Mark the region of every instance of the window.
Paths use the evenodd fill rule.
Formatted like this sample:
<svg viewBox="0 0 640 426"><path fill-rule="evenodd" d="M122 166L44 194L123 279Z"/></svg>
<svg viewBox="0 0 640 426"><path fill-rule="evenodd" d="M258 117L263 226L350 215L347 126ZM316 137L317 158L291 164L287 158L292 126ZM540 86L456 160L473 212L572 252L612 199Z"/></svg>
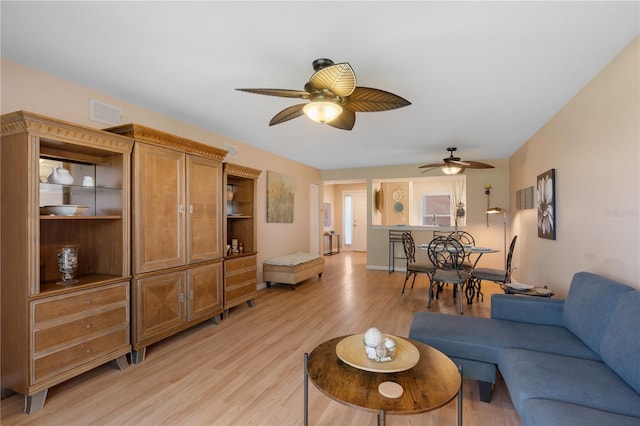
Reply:
<svg viewBox="0 0 640 426"><path fill-rule="evenodd" d="M422 212L423 210L422 225L443 226L451 226L451 211L450 207L451 203L451 194L441 194L437 195L423 195Z"/></svg>

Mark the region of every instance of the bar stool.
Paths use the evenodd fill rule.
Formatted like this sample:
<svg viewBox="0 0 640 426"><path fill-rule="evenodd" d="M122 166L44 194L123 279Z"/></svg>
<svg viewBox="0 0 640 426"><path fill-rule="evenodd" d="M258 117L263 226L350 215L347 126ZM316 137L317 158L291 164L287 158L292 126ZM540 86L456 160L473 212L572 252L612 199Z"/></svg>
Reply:
<svg viewBox="0 0 640 426"><path fill-rule="evenodd" d="M406 258L404 255L404 250L402 236L403 232L411 232L409 231L393 230L389 230L389 273L395 271L395 259L401 259L406 262ZM401 256L397 256L396 244L400 244L403 248L401 252Z"/></svg>

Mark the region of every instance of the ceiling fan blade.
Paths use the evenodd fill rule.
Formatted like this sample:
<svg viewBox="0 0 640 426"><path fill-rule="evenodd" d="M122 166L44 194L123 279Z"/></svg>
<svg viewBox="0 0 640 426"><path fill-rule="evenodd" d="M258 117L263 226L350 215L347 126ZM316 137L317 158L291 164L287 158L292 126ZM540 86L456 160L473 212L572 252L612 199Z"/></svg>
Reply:
<svg viewBox="0 0 640 426"><path fill-rule="evenodd" d="M420 173L427 173L431 171L437 169L434 167L430 168L420 171L422 172Z"/></svg>
<svg viewBox="0 0 640 426"><path fill-rule="evenodd" d="M465 165L466 168L483 169L494 168L494 166L484 163L473 161L467 161L468 165Z"/></svg>
<svg viewBox="0 0 640 426"><path fill-rule="evenodd" d="M421 168L431 168L442 167L446 165L443 163L439 163L437 164L428 164L420 166L418 167Z"/></svg>
<svg viewBox="0 0 640 426"><path fill-rule="evenodd" d="M349 95L348 101L345 107L354 111L361 112L373 112L390 110L410 105L412 104L405 99L392 93L378 89L363 87L356 87L351 95Z"/></svg>
<svg viewBox="0 0 640 426"><path fill-rule="evenodd" d="M271 126L285 122L298 117L304 114L303 107L307 104L300 104L291 106L281 111L273 117L269 123L269 126Z"/></svg>
<svg viewBox="0 0 640 426"><path fill-rule="evenodd" d="M461 166L465 167L469 167L471 163L469 162L459 160L451 159L447 159L446 158L445 163L450 164L450 163Z"/></svg>
<svg viewBox="0 0 640 426"><path fill-rule="evenodd" d="M343 97L349 96L354 91L356 84L356 79L355 74L349 63L340 63L323 68L313 74L310 80L311 85L318 89L328 89L334 94Z"/></svg>
<svg viewBox="0 0 640 426"><path fill-rule="evenodd" d="M236 90L251 93L265 95L282 97L293 98L297 98L308 99L311 95L306 91L283 89L266 89L244 88L234 89Z"/></svg>
<svg viewBox="0 0 640 426"><path fill-rule="evenodd" d="M351 130L354 126L356 118L355 116L355 112L347 109L343 109L343 112L335 119L329 122L325 123L326 124L339 129L346 130Z"/></svg>

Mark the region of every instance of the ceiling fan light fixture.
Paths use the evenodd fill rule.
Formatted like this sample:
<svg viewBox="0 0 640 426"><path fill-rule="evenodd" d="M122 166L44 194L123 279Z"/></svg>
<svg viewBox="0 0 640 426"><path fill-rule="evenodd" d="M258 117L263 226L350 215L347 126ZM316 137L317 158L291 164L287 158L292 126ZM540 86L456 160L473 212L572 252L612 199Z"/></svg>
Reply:
<svg viewBox="0 0 640 426"><path fill-rule="evenodd" d="M455 175L461 173L463 170L463 168L458 166L452 165L445 165L442 169L443 172L448 175Z"/></svg>
<svg viewBox="0 0 640 426"><path fill-rule="evenodd" d="M306 104L303 108L303 112L312 120L322 124L330 122L338 117L343 111L342 107L340 105L333 102L323 101L316 101Z"/></svg>

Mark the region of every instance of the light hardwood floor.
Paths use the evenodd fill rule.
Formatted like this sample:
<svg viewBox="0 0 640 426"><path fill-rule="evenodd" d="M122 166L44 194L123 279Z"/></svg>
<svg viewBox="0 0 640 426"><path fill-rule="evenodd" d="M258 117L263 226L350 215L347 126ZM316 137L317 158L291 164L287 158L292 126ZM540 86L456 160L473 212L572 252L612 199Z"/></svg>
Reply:
<svg viewBox="0 0 640 426"><path fill-rule="evenodd" d="M413 313L426 309L428 280L423 275L417 279L415 288L401 294L404 272L366 270L366 254L344 252L326 258L325 271L320 281L316 276L291 291L288 286L277 285L261 290L253 308L243 305L232 309L228 318L217 325L205 323L149 347L145 361L120 372L105 365L50 389L44 409L30 415L23 414L23 396L15 395L2 401L1 424L10 425L301 425L303 421L303 354L329 338L363 332L372 325L387 333L407 337ZM498 380L490 404L479 402L477 382L464 379L464 425L521 425L504 383ZM377 421L376 413L355 409L336 402L321 393L309 383L309 424L314 425L374 425ZM456 425L456 399L438 411L416 415L387 415L388 425ZM490 293L497 291L494 285L484 284L485 301L464 306L465 315L489 317ZM430 310L456 314L449 287Z"/></svg>

